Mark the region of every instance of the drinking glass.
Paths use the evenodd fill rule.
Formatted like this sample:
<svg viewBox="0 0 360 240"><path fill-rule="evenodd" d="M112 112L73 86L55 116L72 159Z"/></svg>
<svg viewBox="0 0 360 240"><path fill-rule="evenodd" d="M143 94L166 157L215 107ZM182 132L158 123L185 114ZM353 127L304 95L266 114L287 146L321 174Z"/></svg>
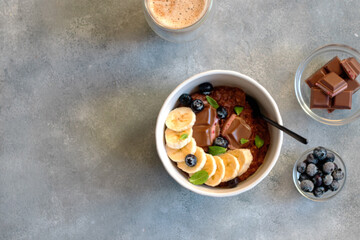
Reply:
<svg viewBox="0 0 360 240"><path fill-rule="evenodd" d="M191 25L183 28L176 29L167 27L162 24L154 17L149 8L148 2L152 0L144 0L143 4L144 8L145 17L149 25L155 33L164 39L173 42L183 42L192 41L198 38L211 26L211 22L214 14L215 2L214 0L206 0L204 12L200 19Z"/></svg>

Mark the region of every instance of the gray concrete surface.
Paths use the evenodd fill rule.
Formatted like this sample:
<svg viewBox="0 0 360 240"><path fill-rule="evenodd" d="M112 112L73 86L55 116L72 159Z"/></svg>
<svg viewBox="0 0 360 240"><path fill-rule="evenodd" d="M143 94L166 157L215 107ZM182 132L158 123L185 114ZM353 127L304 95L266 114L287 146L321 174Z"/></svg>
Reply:
<svg viewBox="0 0 360 240"><path fill-rule="evenodd" d="M337 1L331 0L306 1L228 0L218 1L214 24L204 37L194 42L182 44L169 43L156 36L148 26L144 18L140 0L61 0L0 0L0 239L303 239L312 237L318 239L358 239L360 214L359 163L360 121L341 127L328 127L308 118L298 105L293 92L293 77L299 62L314 49L327 43L344 43L360 49L360 0ZM304 146L285 135L281 157L269 176L254 189L237 197L218 199L200 196L182 188L166 173L155 151L154 130L157 114L164 100L174 87L192 75L209 69L227 69L239 71L256 79L269 90L277 102L286 125L309 138L310 146ZM306 148L321 144L342 153L348 168L348 180L344 189L337 197L325 203L317 203L306 200L296 191L291 178L293 163Z"/></svg>

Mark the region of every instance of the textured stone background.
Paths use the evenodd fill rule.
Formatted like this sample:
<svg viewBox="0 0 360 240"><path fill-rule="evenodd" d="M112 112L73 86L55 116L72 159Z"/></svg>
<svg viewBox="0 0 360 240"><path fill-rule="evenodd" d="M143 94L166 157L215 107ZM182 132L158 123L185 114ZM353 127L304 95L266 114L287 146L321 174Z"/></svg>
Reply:
<svg viewBox="0 0 360 240"><path fill-rule="evenodd" d="M360 121L341 127L328 127L318 123L306 116L299 106L294 96L293 84L294 74L300 61L316 48L329 43L344 43L360 50L360 1L324 0L311 1L283 0L278 1L256 0L218 0L214 24L203 38L191 43L177 44L166 42L153 33L144 19L140 0L0 0L0 239L250 239L302 239L314 237L318 239L357 239L360 233L359 146ZM237 197L218 199L200 196L182 188L166 173L155 151L154 130L157 114L164 100L174 87L192 75L209 69L227 69L239 71L256 79L269 90L277 102L286 125L309 138L310 146L303 146L285 134L282 153L271 174L254 189ZM325 203L316 203L305 199L296 191L291 178L293 163L305 149L320 144L342 153L348 168L348 180L344 189L337 197Z"/></svg>

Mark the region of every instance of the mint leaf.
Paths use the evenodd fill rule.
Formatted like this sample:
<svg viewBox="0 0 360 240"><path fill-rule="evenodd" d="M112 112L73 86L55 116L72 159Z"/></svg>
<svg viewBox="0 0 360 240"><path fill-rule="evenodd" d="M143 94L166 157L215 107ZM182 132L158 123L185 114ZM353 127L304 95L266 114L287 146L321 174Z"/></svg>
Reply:
<svg viewBox="0 0 360 240"><path fill-rule="evenodd" d="M249 142L249 140L242 138L241 138L240 142L241 144L245 144L245 143Z"/></svg>
<svg viewBox="0 0 360 240"><path fill-rule="evenodd" d="M188 134L184 133L186 134L182 134L179 139L180 140L185 140L188 136Z"/></svg>
<svg viewBox="0 0 360 240"><path fill-rule="evenodd" d="M245 107L236 106L235 105L234 110L237 115L240 115L244 108Z"/></svg>
<svg viewBox="0 0 360 240"><path fill-rule="evenodd" d="M264 144L264 140L262 139L257 135L256 134L255 140L255 144L257 148L261 148Z"/></svg>
<svg viewBox="0 0 360 240"><path fill-rule="evenodd" d="M197 172L192 175L189 179L190 182L195 185L201 185L205 183L208 179L209 177L208 173L204 170L201 170Z"/></svg>
<svg viewBox="0 0 360 240"><path fill-rule="evenodd" d="M216 109L220 107L219 106L217 102L215 101L217 100L215 100L209 96L206 96L206 99L210 105Z"/></svg>
<svg viewBox="0 0 360 240"><path fill-rule="evenodd" d="M221 154L226 153L226 148L217 146L209 146L209 154L213 155L214 156Z"/></svg>

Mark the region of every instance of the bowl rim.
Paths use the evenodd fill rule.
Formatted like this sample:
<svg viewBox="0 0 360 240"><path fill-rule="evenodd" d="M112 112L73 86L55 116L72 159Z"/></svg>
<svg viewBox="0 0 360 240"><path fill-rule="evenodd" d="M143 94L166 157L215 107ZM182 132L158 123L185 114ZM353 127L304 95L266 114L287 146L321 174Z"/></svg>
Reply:
<svg viewBox="0 0 360 240"><path fill-rule="evenodd" d="M315 120L321 123L332 126L339 126L344 125L350 123L354 121L360 117L360 111L349 117L342 119L338 119L334 120L325 118L320 116L311 110L305 102L301 92L301 85L302 75L309 62L317 55L328 51L329 50L336 50L344 52L350 55L354 56L358 59L360 59L360 52L357 50L347 45L341 44L327 44L312 51L311 54L302 61L301 62L295 74L294 88L296 97L298 102L305 113Z"/></svg>
<svg viewBox="0 0 360 240"><path fill-rule="evenodd" d="M326 150L334 154L336 158L335 161L338 160L343 166L344 177L341 184L339 189L337 191L333 192L334 194L329 196L325 198L319 197L320 198L309 196L300 189L300 183L299 185L298 177L297 166L300 161L303 161L306 156L312 152L317 147L313 147L313 148L308 149L302 153L300 157L295 161L293 169L293 175L292 173L293 178L293 182L295 186L295 187L301 195L307 199L308 199L315 202L323 202L329 200L337 195L343 188L346 182L347 174L346 166L344 161L340 155L335 151L331 149L325 147Z"/></svg>
<svg viewBox="0 0 360 240"><path fill-rule="evenodd" d="M227 70L212 70L199 73L189 78L177 86L170 94L165 101L160 110L157 120L155 132L156 144L158 155L164 167L170 176L182 186L187 189L201 195L213 197L227 197L234 196L247 191L251 189L261 182L270 172L276 163L279 157L282 146L283 140L283 132L277 129L274 131L279 131L278 140L273 142L275 145L274 156L271 161L268 167L261 175L257 176L258 177L254 182L247 186L243 188L239 189L234 188L234 191L226 192L213 192L207 191L206 187L198 188L194 185L188 183L188 181L185 182L183 178L179 178L169 169L165 162L165 161L170 162L170 160L167 155L165 148L163 145L163 134L160 137L161 129L164 129L164 121L161 121L162 116L165 114L166 107L169 103L179 91L183 87L191 82L203 77L215 75L227 75L234 76L238 78L249 82L262 92L271 103L272 106L275 110L275 119L279 124L283 124L283 123L279 109L275 101L267 90L259 83L250 77L235 71Z"/></svg>

